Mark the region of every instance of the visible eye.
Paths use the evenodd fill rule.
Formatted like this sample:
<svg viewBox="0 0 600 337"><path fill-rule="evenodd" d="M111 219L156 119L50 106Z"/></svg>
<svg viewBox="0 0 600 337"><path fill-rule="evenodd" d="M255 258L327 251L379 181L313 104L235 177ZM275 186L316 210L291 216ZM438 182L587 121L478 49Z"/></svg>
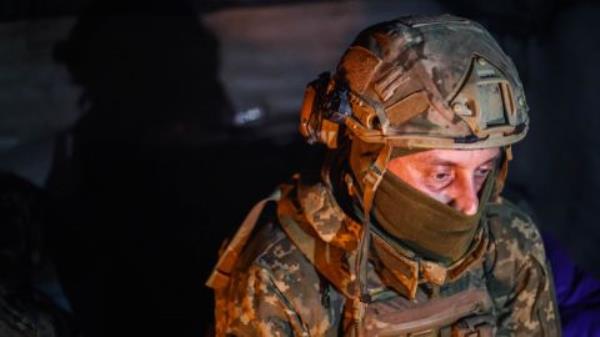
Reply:
<svg viewBox="0 0 600 337"><path fill-rule="evenodd" d="M436 181L443 181L447 180L450 176L449 173L443 172L445 173L436 173L434 177Z"/></svg>
<svg viewBox="0 0 600 337"><path fill-rule="evenodd" d="M476 177L480 178L484 178L487 177L487 176L491 170L491 167L486 166L475 169L475 173Z"/></svg>
<svg viewBox="0 0 600 337"><path fill-rule="evenodd" d="M432 188L438 190L443 188L450 184L454 178L452 170L442 169L444 170L437 170L430 173L428 180L429 181L428 185Z"/></svg>

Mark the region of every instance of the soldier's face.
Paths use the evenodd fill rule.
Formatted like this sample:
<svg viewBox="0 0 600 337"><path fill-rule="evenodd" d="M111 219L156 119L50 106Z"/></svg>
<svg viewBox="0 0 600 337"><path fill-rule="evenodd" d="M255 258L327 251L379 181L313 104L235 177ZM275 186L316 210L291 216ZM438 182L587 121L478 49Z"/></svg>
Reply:
<svg viewBox="0 0 600 337"><path fill-rule="evenodd" d="M395 158L388 163L387 169L414 188L437 200L450 206L468 215L477 213L479 202L478 194L487 176L491 172L500 153L499 147L489 149L467 150L429 150Z"/></svg>

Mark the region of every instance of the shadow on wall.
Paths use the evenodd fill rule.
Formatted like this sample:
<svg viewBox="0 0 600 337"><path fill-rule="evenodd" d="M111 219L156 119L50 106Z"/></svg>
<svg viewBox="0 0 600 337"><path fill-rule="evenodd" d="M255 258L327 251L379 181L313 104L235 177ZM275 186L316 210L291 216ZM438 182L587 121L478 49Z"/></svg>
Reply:
<svg viewBox="0 0 600 337"><path fill-rule="evenodd" d="M230 105L218 79L219 45L212 33L200 25L193 10L182 1L145 1L142 8L129 1L97 1L78 21L67 40L56 46L56 59L67 65L74 81L85 89L80 102L85 115L70 132L64 134L55 151L54 165L48 185L54 200L53 243L58 269L74 311L86 336L199 336L212 319L212 294L203 285L214 262L222 238L237 226L252 203L269 194L276 184L289 175L290 161L302 146L297 142L284 148L268 143L242 143L233 141L234 131L227 124L231 117Z"/></svg>

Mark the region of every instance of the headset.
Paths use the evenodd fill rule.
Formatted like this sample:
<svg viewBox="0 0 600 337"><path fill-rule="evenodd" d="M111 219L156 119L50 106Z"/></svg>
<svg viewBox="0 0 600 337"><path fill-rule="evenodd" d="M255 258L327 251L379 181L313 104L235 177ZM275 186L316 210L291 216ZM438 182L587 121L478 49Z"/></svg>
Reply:
<svg viewBox="0 0 600 337"><path fill-rule="evenodd" d="M318 78L309 83L306 87L300 117L300 132L305 138L309 144L321 143L326 145L330 149L335 149L338 147L340 134L345 126L344 122L346 118L352 115L352 108L349 101L350 91L347 85L338 78L334 77L328 72L319 74Z"/></svg>

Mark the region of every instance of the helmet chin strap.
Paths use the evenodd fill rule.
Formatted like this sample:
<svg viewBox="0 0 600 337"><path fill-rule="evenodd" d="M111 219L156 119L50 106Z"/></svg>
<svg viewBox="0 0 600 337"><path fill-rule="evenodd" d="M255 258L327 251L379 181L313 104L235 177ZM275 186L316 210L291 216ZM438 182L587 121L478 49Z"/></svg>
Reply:
<svg viewBox="0 0 600 337"><path fill-rule="evenodd" d="M504 153L502 161L498 170L498 172L492 197L492 199L497 199L502 191L505 185L506 179L508 172L509 163L513 158L512 150L512 146L508 145L503 148Z"/></svg>
<svg viewBox="0 0 600 337"><path fill-rule="evenodd" d="M374 162L370 166L366 174L362 180L363 189L362 206L365 217L368 218L371 210L374 198L375 192L380 183L387 168L387 164L390 159L393 147L387 143L386 143L380 151Z"/></svg>
<svg viewBox="0 0 600 337"><path fill-rule="evenodd" d="M370 244L370 213L372 208L375 192L382 179L392 152L392 146L386 143L380 151L374 162L372 163L362 181L363 194L361 199L354 186L349 185L350 192L361 204L364 215L363 228L354 267L354 272L357 279L358 285L355 289L356 293L353 299L353 314L355 329L355 336L359 337L363 335L363 331L362 322L366 311L366 307L370 301L367 290L367 269L368 255Z"/></svg>

